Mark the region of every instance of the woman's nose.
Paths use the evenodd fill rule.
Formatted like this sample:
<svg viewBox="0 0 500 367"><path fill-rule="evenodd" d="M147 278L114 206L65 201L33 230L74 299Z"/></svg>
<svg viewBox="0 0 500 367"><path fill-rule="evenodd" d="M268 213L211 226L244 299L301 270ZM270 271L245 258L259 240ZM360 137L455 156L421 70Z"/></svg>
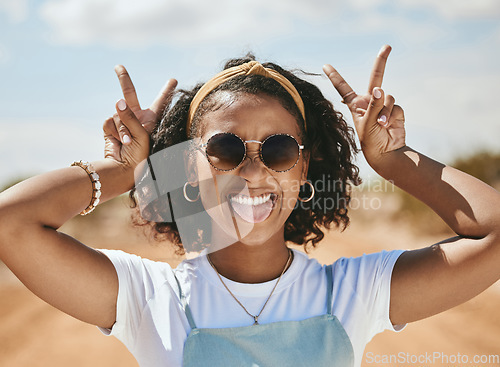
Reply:
<svg viewBox="0 0 500 367"><path fill-rule="evenodd" d="M251 163L255 163L257 160L261 160L260 157L260 150L258 149L247 149L245 160L249 160L253 162Z"/></svg>
<svg viewBox="0 0 500 367"><path fill-rule="evenodd" d="M256 149L248 150L246 156L240 167L240 176L241 176L250 181L254 181L254 180L262 178L262 175L266 174L266 167L262 161L260 155L260 150Z"/></svg>

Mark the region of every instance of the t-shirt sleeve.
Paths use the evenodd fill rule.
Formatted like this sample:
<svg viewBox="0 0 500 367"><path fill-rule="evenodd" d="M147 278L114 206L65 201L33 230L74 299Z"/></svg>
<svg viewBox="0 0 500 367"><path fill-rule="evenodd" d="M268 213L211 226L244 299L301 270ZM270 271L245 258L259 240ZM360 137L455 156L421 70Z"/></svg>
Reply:
<svg viewBox="0 0 500 367"><path fill-rule="evenodd" d="M119 287L116 310L116 321L111 329L98 328L106 335L113 335L123 342L129 349L133 343L141 322L143 311L149 300L153 297L155 290L162 284L169 280L169 275L173 274L170 266L166 263L159 263L141 258L142 257L117 250L99 250L108 257L113 264L117 273L119 283Z"/></svg>
<svg viewBox="0 0 500 367"><path fill-rule="evenodd" d="M405 251L401 250L395 250L369 254L354 258L342 258L333 263L333 277L334 281L333 294L333 309L348 334L358 358L362 355L365 345L377 334L388 329L398 331L403 329L404 325L393 326L389 317L391 279L394 266L398 258Z"/></svg>

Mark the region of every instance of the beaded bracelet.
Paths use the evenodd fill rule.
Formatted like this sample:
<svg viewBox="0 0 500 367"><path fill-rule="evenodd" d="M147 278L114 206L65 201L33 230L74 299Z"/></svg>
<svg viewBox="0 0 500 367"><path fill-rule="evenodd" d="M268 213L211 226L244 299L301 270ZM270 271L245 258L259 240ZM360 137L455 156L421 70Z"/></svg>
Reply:
<svg viewBox="0 0 500 367"><path fill-rule="evenodd" d="M80 215L84 216L92 212L96 208L99 203L101 195L101 185L99 176L92 165L88 162L82 161L76 161L71 164L71 166L78 166L82 168L88 175L91 181L93 191L91 201L87 208L80 213Z"/></svg>

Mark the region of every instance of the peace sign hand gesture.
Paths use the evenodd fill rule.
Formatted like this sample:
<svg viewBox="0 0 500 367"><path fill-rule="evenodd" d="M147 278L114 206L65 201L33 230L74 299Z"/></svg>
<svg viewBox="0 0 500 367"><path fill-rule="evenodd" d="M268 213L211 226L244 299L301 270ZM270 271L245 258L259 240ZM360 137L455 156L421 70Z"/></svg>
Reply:
<svg viewBox="0 0 500 367"><path fill-rule="evenodd" d="M124 98L120 100L116 103L116 113L105 121L103 127L105 143L105 158L110 158L122 164L127 168L134 168L149 155L149 136L171 101L177 82L175 79L170 79L162 89L150 107L146 109L142 109L139 103L135 88L127 71L123 66L119 65L114 69L119 79Z"/></svg>
<svg viewBox="0 0 500 367"><path fill-rule="evenodd" d="M328 76L332 83L351 111L356 130L360 141L362 150L368 162L372 167L378 164L386 153L393 151L405 146L404 110L399 106L394 104L396 100L390 95L385 95L381 88L387 59L391 50L391 46L383 46L375 60L370 79L367 94L363 95L358 95L332 66L328 64L323 67L324 72Z"/></svg>

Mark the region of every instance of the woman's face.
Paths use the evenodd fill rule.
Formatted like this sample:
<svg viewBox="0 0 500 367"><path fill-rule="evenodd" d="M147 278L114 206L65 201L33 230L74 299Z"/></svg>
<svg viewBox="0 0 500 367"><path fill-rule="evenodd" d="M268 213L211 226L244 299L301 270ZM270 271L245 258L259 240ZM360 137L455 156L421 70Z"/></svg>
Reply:
<svg viewBox="0 0 500 367"><path fill-rule="evenodd" d="M261 244L284 229L284 224L296 204L299 191L307 176L307 164L302 150L297 165L285 172L276 172L265 166L259 155L260 143L248 142L246 157L236 169L227 172L218 170L211 165L205 155L205 147L196 152L196 168L200 189L200 196L204 206L215 224L230 236L236 234L235 240L247 244ZM218 98L221 106L214 111L207 112L200 121L201 143L206 143L214 135L220 133L233 133L244 141L253 140L262 142L272 134L287 134L292 136L302 145L296 118L292 115L275 99L266 95L235 94L227 92L220 92L213 98Z"/></svg>

